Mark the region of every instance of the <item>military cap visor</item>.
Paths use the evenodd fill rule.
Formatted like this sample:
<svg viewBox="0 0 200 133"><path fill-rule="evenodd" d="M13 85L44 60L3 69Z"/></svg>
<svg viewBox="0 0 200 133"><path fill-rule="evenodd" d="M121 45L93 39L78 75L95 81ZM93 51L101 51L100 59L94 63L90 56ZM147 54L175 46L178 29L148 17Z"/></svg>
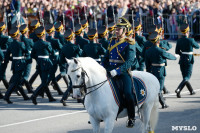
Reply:
<svg viewBox="0 0 200 133"><path fill-rule="evenodd" d="M187 33L190 29L188 24L184 24L182 25L181 25L180 29L183 34Z"/></svg>
<svg viewBox="0 0 200 133"><path fill-rule="evenodd" d="M45 28L42 26L38 27L35 31L35 34L38 35L36 36L40 38L41 37L44 35L45 35Z"/></svg>
<svg viewBox="0 0 200 133"><path fill-rule="evenodd" d="M149 34L150 33L154 33L152 32L158 31L157 26L155 25L151 25L148 29Z"/></svg>
<svg viewBox="0 0 200 133"><path fill-rule="evenodd" d="M103 26L99 28L98 29L98 35L102 37L105 37L108 32L108 31L106 27L107 26Z"/></svg>
<svg viewBox="0 0 200 133"><path fill-rule="evenodd" d="M2 32L6 27L5 23L4 22L0 22L0 32Z"/></svg>
<svg viewBox="0 0 200 133"><path fill-rule="evenodd" d="M118 19L118 22L116 26L120 28L126 28L131 27L131 24L130 23L126 18L122 17Z"/></svg>
<svg viewBox="0 0 200 133"><path fill-rule="evenodd" d="M25 34L28 30L28 26L26 24L22 24L24 25L21 25L19 29L21 33L21 34Z"/></svg>
<svg viewBox="0 0 200 133"><path fill-rule="evenodd" d="M95 39L98 35L96 29L92 29L88 31L88 38L91 40Z"/></svg>
<svg viewBox="0 0 200 133"><path fill-rule="evenodd" d="M54 26L57 32L59 32L64 28L61 22L57 22Z"/></svg>
<svg viewBox="0 0 200 133"><path fill-rule="evenodd" d="M153 43L155 43L159 40L159 36L158 32L154 32L149 36L149 40Z"/></svg>
<svg viewBox="0 0 200 133"><path fill-rule="evenodd" d="M19 31L18 27L15 27L11 29L9 33L10 36L14 38L18 35L19 35Z"/></svg>
<svg viewBox="0 0 200 133"><path fill-rule="evenodd" d="M82 28L81 24L77 24L75 27L75 33L76 35L80 35L81 34L83 29Z"/></svg>
<svg viewBox="0 0 200 133"><path fill-rule="evenodd" d="M69 41L71 40L74 35L73 31L70 29L66 30L66 31L64 35L64 38Z"/></svg>
<svg viewBox="0 0 200 133"><path fill-rule="evenodd" d="M55 31L54 25L53 24L50 24L46 25L45 29L48 34L49 34Z"/></svg>
<svg viewBox="0 0 200 133"><path fill-rule="evenodd" d="M82 20L81 23L83 29L86 29L84 28L88 27L88 21L86 20Z"/></svg>

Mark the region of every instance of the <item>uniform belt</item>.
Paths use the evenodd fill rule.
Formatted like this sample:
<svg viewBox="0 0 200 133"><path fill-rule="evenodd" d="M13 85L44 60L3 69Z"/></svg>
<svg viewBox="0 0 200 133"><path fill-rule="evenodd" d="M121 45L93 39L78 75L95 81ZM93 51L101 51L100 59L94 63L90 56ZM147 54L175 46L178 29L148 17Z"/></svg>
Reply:
<svg viewBox="0 0 200 133"><path fill-rule="evenodd" d="M109 62L114 63L124 63L123 60L117 60L109 59Z"/></svg>
<svg viewBox="0 0 200 133"><path fill-rule="evenodd" d="M2 52L6 52L7 50L6 49L2 49Z"/></svg>
<svg viewBox="0 0 200 133"><path fill-rule="evenodd" d="M48 59L50 57L48 56L38 56L38 58Z"/></svg>
<svg viewBox="0 0 200 133"><path fill-rule="evenodd" d="M14 60L24 59L24 57L22 56L20 57L13 57Z"/></svg>
<svg viewBox="0 0 200 133"><path fill-rule="evenodd" d="M59 55L59 52L55 52L55 55Z"/></svg>
<svg viewBox="0 0 200 133"><path fill-rule="evenodd" d="M95 59L93 60L100 61L101 61L100 57L99 59Z"/></svg>
<svg viewBox="0 0 200 133"><path fill-rule="evenodd" d="M154 64L153 62L152 66L165 66L165 63L159 64Z"/></svg>
<svg viewBox="0 0 200 133"><path fill-rule="evenodd" d="M182 54L192 55L194 53L192 52L182 52Z"/></svg>

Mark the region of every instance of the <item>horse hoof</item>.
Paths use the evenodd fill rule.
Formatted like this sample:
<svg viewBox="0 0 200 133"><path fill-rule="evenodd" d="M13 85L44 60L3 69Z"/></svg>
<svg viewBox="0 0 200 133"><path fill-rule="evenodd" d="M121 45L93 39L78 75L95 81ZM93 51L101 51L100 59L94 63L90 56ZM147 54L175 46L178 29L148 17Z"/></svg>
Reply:
<svg viewBox="0 0 200 133"><path fill-rule="evenodd" d="M129 128L133 128L135 124L135 120L129 119L127 122L127 123L126 127Z"/></svg>

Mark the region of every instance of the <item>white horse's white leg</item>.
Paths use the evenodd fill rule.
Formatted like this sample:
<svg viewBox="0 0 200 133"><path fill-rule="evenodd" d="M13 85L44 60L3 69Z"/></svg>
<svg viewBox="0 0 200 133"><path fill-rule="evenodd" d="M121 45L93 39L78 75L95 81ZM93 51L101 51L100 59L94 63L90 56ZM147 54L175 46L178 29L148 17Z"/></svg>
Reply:
<svg viewBox="0 0 200 133"><path fill-rule="evenodd" d="M91 116L90 117L90 121L93 128L93 133L99 133L100 131L100 121L99 121L95 119Z"/></svg>
<svg viewBox="0 0 200 133"><path fill-rule="evenodd" d="M106 119L104 123L105 123L104 133L112 133L114 127L115 117L110 117Z"/></svg>
<svg viewBox="0 0 200 133"><path fill-rule="evenodd" d="M144 103L141 112L142 110L143 120L143 126L142 133L146 133L144 132L148 131L149 124L151 111L153 106L153 103L148 103L150 104Z"/></svg>

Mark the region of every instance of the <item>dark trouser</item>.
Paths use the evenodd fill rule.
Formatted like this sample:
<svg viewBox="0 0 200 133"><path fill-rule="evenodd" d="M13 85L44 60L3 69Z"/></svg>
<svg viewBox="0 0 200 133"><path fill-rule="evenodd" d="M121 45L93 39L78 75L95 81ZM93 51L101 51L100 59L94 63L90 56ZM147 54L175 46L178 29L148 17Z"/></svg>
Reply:
<svg viewBox="0 0 200 133"><path fill-rule="evenodd" d="M179 94L177 95L180 95L180 93L184 87L186 85L188 89L190 92L190 94L193 94L194 92L192 87L190 83L189 84L189 79L190 79L192 74L193 64L182 63L181 65L180 63L180 67L183 79L181 83L179 85L175 92Z"/></svg>
<svg viewBox="0 0 200 133"><path fill-rule="evenodd" d="M61 101L67 100L73 88L72 87L72 83L70 78L67 78L71 81L69 81L69 85L67 89L64 93L62 98Z"/></svg>
<svg viewBox="0 0 200 133"><path fill-rule="evenodd" d="M25 67L24 73L23 76L23 80L24 78L23 82L25 85L29 93L31 93L33 88L32 89L32 85L30 85L30 82L29 84L28 79L30 75L32 64L31 63L27 63ZM32 59L31 58L31 60L32 60Z"/></svg>
<svg viewBox="0 0 200 133"><path fill-rule="evenodd" d="M48 86L50 75L49 76L49 71L43 71L45 70L41 71L37 71L40 73L41 80L41 83L34 92L32 96L32 97L36 99L38 95L44 92L46 93L50 101L51 99L52 101L53 97L50 92Z"/></svg>
<svg viewBox="0 0 200 133"><path fill-rule="evenodd" d="M6 91L4 99L6 100L10 100L9 99L12 93L15 89L15 88L19 90L25 100L28 96L25 94L25 93L21 85L23 78L22 79L23 71L13 71L13 76L11 78L8 90Z"/></svg>
<svg viewBox="0 0 200 133"><path fill-rule="evenodd" d="M139 63L139 67L136 69L139 71L144 71L145 63L144 61L140 61Z"/></svg>
<svg viewBox="0 0 200 133"><path fill-rule="evenodd" d="M39 71L36 69L35 73L33 74L29 81L29 83L32 87L33 82L35 81L39 74Z"/></svg>
<svg viewBox="0 0 200 133"><path fill-rule="evenodd" d="M5 72L6 74L7 63L2 63L0 67L0 80L2 80L4 85L7 90L9 86L7 79L6 81L6 76Z"/></svg>
<svg viewBox="0 0 200 133"><path fill-rule="evenodd" d="M3 99L3 95L0 90L0 99Z"/></svg>
<svg viewBox="0 0 200 133"><path fill-rule="evenodd" d="M131 78L128 74L129 73L124 73L119 76L122 80L124 87L124 92L126 100L128 107L127 105L128 115L129 119L135 119L135 98L133 92L133 88L132 83L133 85Z"/></svg>
<svg viewBox="0 0 200 133"><path fill-rule="evenodd" d="M56 75L56 79L57 83L61 78L63 78L63 79L67 86L68 86L68 82L66 76L64 75L63 77L61 74L61 72L57 77Z"/></svg>
<svg viewBox="0 0 200 133"><path fill-rule="evenodd" d="M58 94L61 95L64 93L62 91L56 80L55 74L57 70L58 66L59 65L55 63L52 68L50 72L50 81L52 81L52 85L55 90L57 90Z"/></svg>

